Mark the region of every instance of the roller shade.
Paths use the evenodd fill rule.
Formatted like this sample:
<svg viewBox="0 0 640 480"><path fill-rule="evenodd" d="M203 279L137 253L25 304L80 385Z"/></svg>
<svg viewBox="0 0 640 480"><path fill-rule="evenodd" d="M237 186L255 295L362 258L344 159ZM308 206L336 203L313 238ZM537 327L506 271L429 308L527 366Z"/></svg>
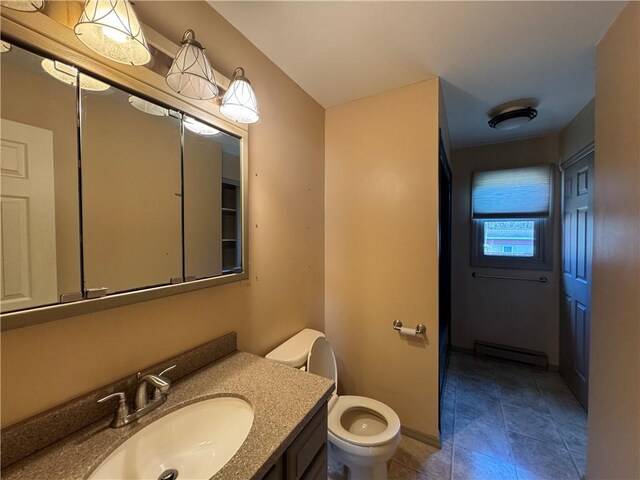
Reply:
<svg viewBox="0 0 640 480"><path fill-rule="evenodd" d="M535 218L548 217L550 213L551 201L551 165L546 165L539 166L481 172L474 172L472 182L472 218Z"/></svg>

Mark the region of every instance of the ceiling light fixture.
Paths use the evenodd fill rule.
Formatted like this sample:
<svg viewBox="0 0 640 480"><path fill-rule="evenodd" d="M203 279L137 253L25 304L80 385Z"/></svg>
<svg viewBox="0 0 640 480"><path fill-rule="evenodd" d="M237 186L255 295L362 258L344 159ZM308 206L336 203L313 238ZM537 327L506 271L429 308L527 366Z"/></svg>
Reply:
<svg viewBox="0 0 640 480"><path fill-rule="evenodd" d="M168 109L133 95L129 95L128 100L129 104L135 108L145 113L157 116L169 116L169 111Z"/></svg>
<svg viewBox="0 0 640 480"><path fill-rule="evenodd" d="M78 71L76 68L65 64L61 62L48 59L43 59L41 65L44 71L56 79L68 85L77 86ZM103 91L107 90L111 87L105 83L88 76L82 75L80 81L80 85L82 89L92 91Z"/></svg>
<svg viewBox="0 0 640 480"><path fill-rule="evenodd" d="M0 41L0 53L6 53L12 50L12 45L9 43L5 41Z"/></svg>
<svg viewBox="0 0 640 480"><path fill-rule="evenodd" d="M185 116L183 122L184 120L184 127L190 131L197 134L205 136L211 136L216 135L220 133L220 131L208 125L201 122L190 117Z"/></svg>
<svg viewBox="0 0 640 480"><path fill-rule="evenodd" d="M188 28L183 35L181 42L181 47L173 62L171 67L166 77L166 82L170 88L176 92L189 98L200 100L208 100L217 96L219 92L211 66L204 52L204 47L196 40L194 31Z"/></svg>
<svg viewBox="0 0 640 480"><path fill-rule="evenodd" d="M44 0L4 0L0 2L1 6L18 11L31 13L43 11L42 10L44 7Z"/></svg>
<svg viewBox="0 0 640 480"><path fill-rule="evenodd" d="M488 122L490 127L499 130L511 130L521 127L534 119L537 115L537 111L535 108L528 106L513 106L499 110L494 114Z"/></svg>
<svg viewBox="0 0 640 480"><path fill-rule="evenodd" d="M255 94L248 79L244 76L245 74L243 67L237 67L233 73L233 80L222 100L220 108L220 112L226 117L234 121L241 123L249 124L257 122L260 119L257 101Z"/></svg>
<svg viewBox="0 0 640 480"><path fill-rule="evenodd" d="M75 26L74 31L79 40L91 49L103 56L119 63L134 65L145 65L151 60L151 54L138 19L129 0L86 0L83 12L78 22Z"/></svg>

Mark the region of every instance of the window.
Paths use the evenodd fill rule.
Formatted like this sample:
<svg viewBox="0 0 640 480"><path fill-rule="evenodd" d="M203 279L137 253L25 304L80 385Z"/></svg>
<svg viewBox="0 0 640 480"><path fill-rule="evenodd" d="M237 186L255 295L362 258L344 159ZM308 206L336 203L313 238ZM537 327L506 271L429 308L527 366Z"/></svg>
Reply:
<svg viewBox="0 0 640 480"><path fill-rule="evenodd" d="M552 168L547 165L531 167L473 173L472 185L472 220L473 226L472 249L472 265L477 266L529 269L552 269L552 231L550 227L552 206Z"/></svg>

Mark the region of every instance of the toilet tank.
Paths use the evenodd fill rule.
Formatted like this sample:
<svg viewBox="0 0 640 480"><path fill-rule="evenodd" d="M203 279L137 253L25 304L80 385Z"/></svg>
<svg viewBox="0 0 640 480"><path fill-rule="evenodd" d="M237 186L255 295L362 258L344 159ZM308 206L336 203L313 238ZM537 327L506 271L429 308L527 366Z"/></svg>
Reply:
<svg viewBox="0 0 640 480"><path fill-rule="evenodd" d="M304 329L267 354L265 358L294 367L299 368L306 364L309 350L316 338L325 336L322 332L311 329Z"/></svg>

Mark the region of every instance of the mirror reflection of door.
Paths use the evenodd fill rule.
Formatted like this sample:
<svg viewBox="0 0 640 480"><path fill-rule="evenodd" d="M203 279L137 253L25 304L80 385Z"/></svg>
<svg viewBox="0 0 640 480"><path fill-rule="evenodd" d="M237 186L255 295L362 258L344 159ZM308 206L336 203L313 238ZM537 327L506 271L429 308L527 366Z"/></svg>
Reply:
<svg viewBox="0 0 640 480"><path fill-rule="evenodd" d="M58 297L57 286L53 152L53 132L47 130L3 119L1 125L1 212L2 236L1 248L2 266L2 300L3 312L55 303Z"/></svg>
<svg viewBox="0 0 640 480"><path fill-rule="evenodd" d="M1 232L2 248L2 299L0 303L2 313L58 303L61 295L80 294L80 248L79 229L76 102L75 73L69 73L62 82L44 70L54 62L12 45L11 50L0 53L0 92L2 124L1 176L2 212Z"/></svg>

